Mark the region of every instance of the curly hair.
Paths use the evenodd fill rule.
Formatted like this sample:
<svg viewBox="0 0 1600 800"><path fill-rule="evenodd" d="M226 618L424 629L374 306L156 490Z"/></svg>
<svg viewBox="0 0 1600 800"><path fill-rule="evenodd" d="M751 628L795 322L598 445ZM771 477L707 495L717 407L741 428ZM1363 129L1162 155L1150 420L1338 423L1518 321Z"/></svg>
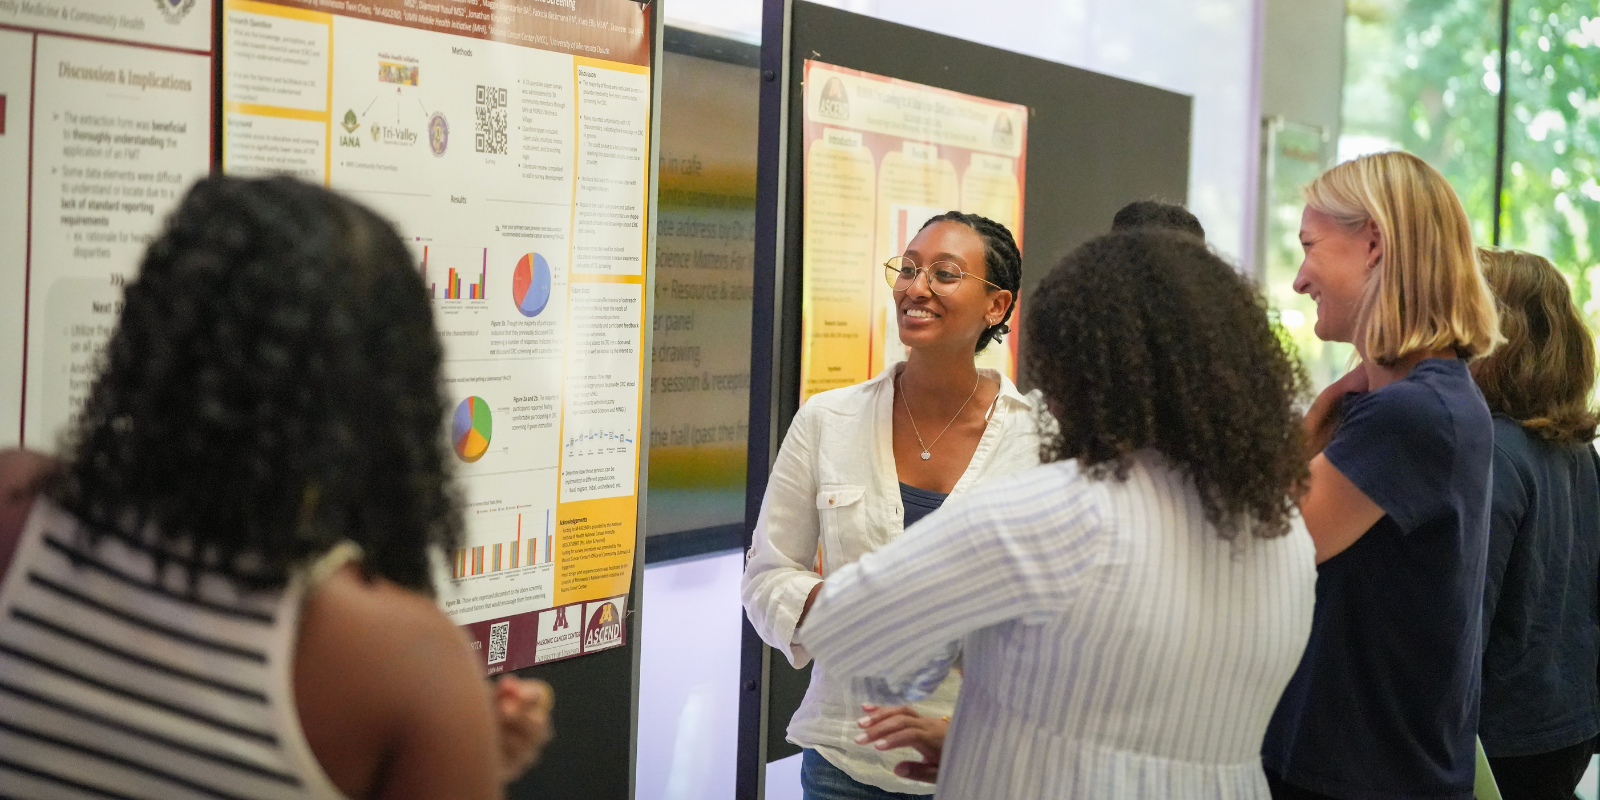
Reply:
<svg viewBox="0 0 1600 800"><path fill-rule="evenodd" d="M1013 299L999 322L983 331L976 343L976 352L982 352L991 341L998 342L1010 331L1008 323L1016 306L1015 299L1019 296L1022 266L1020 251L1011 232L1002 224L983 216L955 211L950 211L935 216L926 221L919 231L939 222L950 221L962 223L978 234L985 246L986 279L995 285L1012 293Z"/></svg>
<svg viewBox="0 0 1600 800"><path fill-rule="evenodd" d="M1297 498L1309 476L1302 427L1293 406L1307 388L1305 373L1279 325L1270 319L1264 300L1252 285L1192 235L1148 228L1094 238L1065 257L1030 296L1024 368L1056 420L1041 420L1043 462L1074 459L1094 478L1126 477L1128 455L1151 447L1192 476L1207 518L1225 539L1245 525L1260 539L1286 534Z"/></svg>
<svg viewBox="0 0 1600 800"><path fill-rule="evenodd" d="M82 412L64 446L64 468L49 493L87 525L90 545L111 535L153 551L164 565L182 565L194 587L201 570L215 570L248 589L282 587L295 567L347 539L364 548L364 571L431 594L429 546L454 547L463 525L444 450L445 409L438 387L442 354L425 289L408 250L391 226L372 212L325 189L283 177L255 180L211 176L195 184L147 251Z"/></svg>
<svg viewBox="0 0 1600 800"><path fill-rule="evenodd" d="M1498 301L1501 330L1506 343L1472 365L1473 375L1491 410L1512 417L1540 438L1562 444L1594 441L1599 420L1591 395L1596 379L1596 354L1593 338L1574 303L1567 280L1549 261L1532 253L1483 249L1479 252L1485 268L1485 276Z"/></svg>
<svg viewBox="0 0 1600 800"><path fill-rule="evenodd" d="M1187 233L1205 240L1205 230L1195 215L1182 206L1154 200L1140 200L1128 204L1118 211L1113 218L1112 231L1116 232L1145 227L1155 227Z"/></svg>

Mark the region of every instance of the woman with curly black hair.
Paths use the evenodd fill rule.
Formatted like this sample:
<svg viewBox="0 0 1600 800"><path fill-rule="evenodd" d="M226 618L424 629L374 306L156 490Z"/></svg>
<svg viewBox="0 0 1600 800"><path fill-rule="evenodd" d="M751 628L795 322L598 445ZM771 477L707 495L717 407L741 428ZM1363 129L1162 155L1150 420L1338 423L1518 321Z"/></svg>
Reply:
<svg viewBox="0 0 1600 800"><path fill-rule="evenodd" d="M431 600L430 550L454 544L462 524L443 449L440 350L425 289L399 236L377 215L324 189L285 178L254 180L214 177L197 182L146 254L59 467L14 453L0 460L0 572L6 575L0 600L0 795L50 790L66 796L168 797L191 792L283 798L493 797L534 758L546 737L548 687L507 679L491 695L463 637ZM46 475L36 497L28 477Z"/></svg>
<svg viewBox="0 0 1600 800"><path fill-rule="evenodd" d="M1315 585L1314 545L1296 517L1295 500L1307 476L1300 422L1292 406L1306 379L1254 287L1191 235L1144 229L1100 237L1078 248L1046 277L1031 297L1024 352L1027 370L1058 425L1044 439L1043 466L982 487L887 546L830 576L800 633L800 643L830 672L853 676L887 703L916 697L942 673L952 637L960 637L965 673L939 773L938 796L953 798L1268 798L1259 749L1271 712L1301 656L1310 628Z"/></svg>

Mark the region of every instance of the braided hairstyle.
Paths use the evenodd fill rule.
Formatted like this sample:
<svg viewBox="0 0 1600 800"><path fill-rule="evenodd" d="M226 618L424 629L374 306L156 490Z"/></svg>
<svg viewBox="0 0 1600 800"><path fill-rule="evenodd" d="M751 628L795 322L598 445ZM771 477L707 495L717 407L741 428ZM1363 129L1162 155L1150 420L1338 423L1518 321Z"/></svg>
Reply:
<svg viewBox="0 0 1600 800"><path fill-rule="evenodd" d="M462 526L445 450L446 411L438 388L442 354L427 293L411 254L390 224L363 207L323 188L284 177L254 180L215 176L196 182L146 253L78 422L68 435L64 470L49 495L86 524L89 546L109 535L154 552L163 565L184 568L193 590L202 570L215 570L246 589L282 587L294 568L346 539L363 547L365 571L418 591L431 592L429 547L454 547Z"/></svg>
<svg viewBox="0 0 1600 800"><path fill-rule="evenodd" d="M986 279L995 285L1012 293L1013 300L998 323L985 329L976 342L976 352L982 352L991 341L1000 342L1003 335L1011 332L1007 322L1012 316L1020 290L1022 266L1020 251L1011 232L1002 224L983 216L955 211L950 211L933 217L926 221L920 230L939 222L952 221L966 225L979 235L985 246Z"/></svg>

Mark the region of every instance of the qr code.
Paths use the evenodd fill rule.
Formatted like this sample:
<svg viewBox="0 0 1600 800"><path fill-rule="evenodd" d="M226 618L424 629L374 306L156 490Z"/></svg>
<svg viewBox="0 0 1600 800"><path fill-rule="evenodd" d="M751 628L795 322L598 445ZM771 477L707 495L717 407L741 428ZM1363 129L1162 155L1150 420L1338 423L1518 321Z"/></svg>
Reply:
<svg viewBox="0 0 1600 800"><path fill-rule="evenodd" d="M507 133L507 90L499 87L479 85L476 87L475 134L476 152L503 155L507 153L508 138Z"/></svg>
<svg viewBox="0 0 1600 800"><path fill-rule="evenodd" d="M504 662L507 657L509 634L509 621L503 621L490 625L490 643L487 664L496 664Z"/></svg>

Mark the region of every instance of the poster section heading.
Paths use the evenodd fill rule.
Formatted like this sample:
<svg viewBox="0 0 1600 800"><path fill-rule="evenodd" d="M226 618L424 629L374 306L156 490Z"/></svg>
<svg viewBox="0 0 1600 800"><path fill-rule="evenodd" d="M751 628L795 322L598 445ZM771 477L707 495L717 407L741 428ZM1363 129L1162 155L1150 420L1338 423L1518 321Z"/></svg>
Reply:
<svg viewBox="0 0 1600 800"><path fill-rule="evenodd" d="M31 206L29 320L22 439L28 446L49 450L76 421L100 366L103 349L122 309L122 287L135 276L140 258L190 184L208 171L211 151L211 58L185 52L42 34L36 38L32 102L18 108L31 111L32 181L26 196L0 198L0 231L20 231L25 210ZM1 81L0 95L13 96ZM26 140L31 131L16 131Z"/></svg>
<svg viewBox="0 0 1600 800"><path fill-rule="evenodd" d="M899 307L884 274L884 262L903 253L926 220L951 209L981 215L1007 226L1021 247L1028 107L1007 103L807 60L803 114L805 152L802 266L801 402L819 392L860 383L907 358L898 334ZM978 357L978 365L1015 377L1015 338L1004 344L988 346Z"/></svg>
<svg viewBox="0 0 1600 800"><path fill-rule="evenodd" d="M461 543L435 567L440 606L471 633L495 672L611 645L604 635L571 651L561 637L535 648L539 625L554 625L546 611L565 608L575 621L580 607L629 592L635 555L644 340L651 75L647 67L368 18L306 10L306 4L228 0L224 14L224 169L237 174L289 172L349 194L391 220L408 245L431 303L444 354L442 385L447 398L446 430L465 523ZM582 7L634 6L631 0L585 1Z"/></svg>
<svg viewBox="0 0 1600 800"><path fill-rule="evenodd" d="M212 23L213 1L204 0L0 0L0 23L32 30L80 35L134 44L209 53L212 48Z"/></svg>
<svg viewBox="0 0 1600 800"><path fill-rule="evenodd" d="M651 6L629 0L281 0L281 5L429 31L591 57L638 66L650 65L649 33Z"/></svg>

